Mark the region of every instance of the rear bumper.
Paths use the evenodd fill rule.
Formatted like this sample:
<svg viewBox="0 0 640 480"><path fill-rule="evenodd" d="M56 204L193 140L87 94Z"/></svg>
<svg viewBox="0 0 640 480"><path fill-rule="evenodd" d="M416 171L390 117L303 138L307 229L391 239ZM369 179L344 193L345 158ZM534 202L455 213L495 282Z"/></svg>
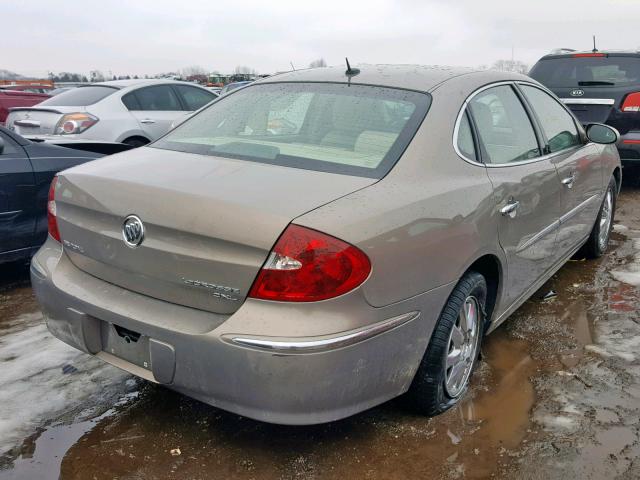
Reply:
<svg viewBox="0 0 640 480"><path fill-rule="evenodd" d="M276 327L269 329L269 323L278 324L289 314L304 324L304 318L322 315L317 307L307 315L304 306L297 305L289 312L284 311L289 305L249 300L233 315L223 316L179 306L127 291L86 274L72 264L57 242L49 239L34 258L31 269L32 284L50 330L55 336L69 344L143 378L159 383L220 408L266 422L285 424L311 424L332 421L360 412L405 392L410 385L428 342L436 319L453 286L447 285L386 308L372 308L364 302L357 308L343 307L344 329L307 336L297 331L283 337ZM103 346L105 325L116 325L139 333L148 340L142 355L149 363L127 361ZM336 316L327 306L327 317ZM276 335L265 335L270 329Z"/></svg>

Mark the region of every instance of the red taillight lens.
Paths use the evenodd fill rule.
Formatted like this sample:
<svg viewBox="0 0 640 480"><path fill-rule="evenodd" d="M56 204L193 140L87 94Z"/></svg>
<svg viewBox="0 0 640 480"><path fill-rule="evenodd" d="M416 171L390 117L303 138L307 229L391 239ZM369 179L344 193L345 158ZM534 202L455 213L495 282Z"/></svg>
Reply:
<svg viewBox="0 0 640 480"><path fill-rule="evenodd" d="M56 213L55 191L58 178L59 177L55 176L52 181L49 189L48 196L47 209L48 227L48 231L49 235L57 241L61 242L60 234L58 229Z"/></svg>
<svg viewBox="0 0 640 480"><path fill-rule="evenodd" d="M640 111L640 92L634 92L636 93L631 93L627 95L625 99L621 108L625 112L636 112Z"/></svg>
<svg viewBox="0 0 640 480"><path fill-rule="evenodd" d="M604 57L607 55L603 53L578 53L571 56L574 58L579 58L598 57Z"/></svg>
<svg viewBox="0 0 640 480"><path fill-rule="evenodd" d="M359 286L370 275L371 267L369 259L361 250L343 241L314 230L292 224L285 231L277 242L265 264L259 273L249 293L250 297L267 300L306 302L324 300L344 294Z"/></svg>

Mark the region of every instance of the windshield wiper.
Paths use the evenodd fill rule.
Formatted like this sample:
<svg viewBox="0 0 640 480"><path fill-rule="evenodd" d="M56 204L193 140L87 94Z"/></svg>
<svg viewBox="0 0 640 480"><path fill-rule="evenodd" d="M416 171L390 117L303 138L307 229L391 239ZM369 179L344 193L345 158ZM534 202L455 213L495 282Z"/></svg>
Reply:
<svg viewBox="0 0 640 480"><path fill-rule="evenodd" d="M615 84L614 82L600 81L579 81L578 84L580 86L596 86L600 85L607 86L614 86Z"/></svg>

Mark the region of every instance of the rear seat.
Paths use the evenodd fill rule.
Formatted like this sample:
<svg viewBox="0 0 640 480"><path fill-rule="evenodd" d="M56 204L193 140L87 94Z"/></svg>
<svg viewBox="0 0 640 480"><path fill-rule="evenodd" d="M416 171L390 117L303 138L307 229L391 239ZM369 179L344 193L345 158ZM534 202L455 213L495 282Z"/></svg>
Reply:
<svg viewBox="0 0 640 480"><path fill-rule="evenodd" d="M371 155L376 155L382 157L386 154L398 137L397 133L370 130L366 130L359 135L355 143L354 150L356 152Z"/></svg>

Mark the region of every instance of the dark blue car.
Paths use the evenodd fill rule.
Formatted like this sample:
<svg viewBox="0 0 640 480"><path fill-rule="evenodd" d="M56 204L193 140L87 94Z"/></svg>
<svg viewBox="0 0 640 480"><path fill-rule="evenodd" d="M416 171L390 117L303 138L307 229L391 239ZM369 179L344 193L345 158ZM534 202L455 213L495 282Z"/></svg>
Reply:
<svg viewBox="0 0 640 480"><path fill-rule="evenodd" d="M0 126L0 264L30 258L45 240L47 236L47 197L51 180L57 172L104 156L104 153L81 150L75 148L91 148L86 145L77 143L71 149L42 142L33 142ZM113 148L107 144L97 146L97 150Z"/></svg>

